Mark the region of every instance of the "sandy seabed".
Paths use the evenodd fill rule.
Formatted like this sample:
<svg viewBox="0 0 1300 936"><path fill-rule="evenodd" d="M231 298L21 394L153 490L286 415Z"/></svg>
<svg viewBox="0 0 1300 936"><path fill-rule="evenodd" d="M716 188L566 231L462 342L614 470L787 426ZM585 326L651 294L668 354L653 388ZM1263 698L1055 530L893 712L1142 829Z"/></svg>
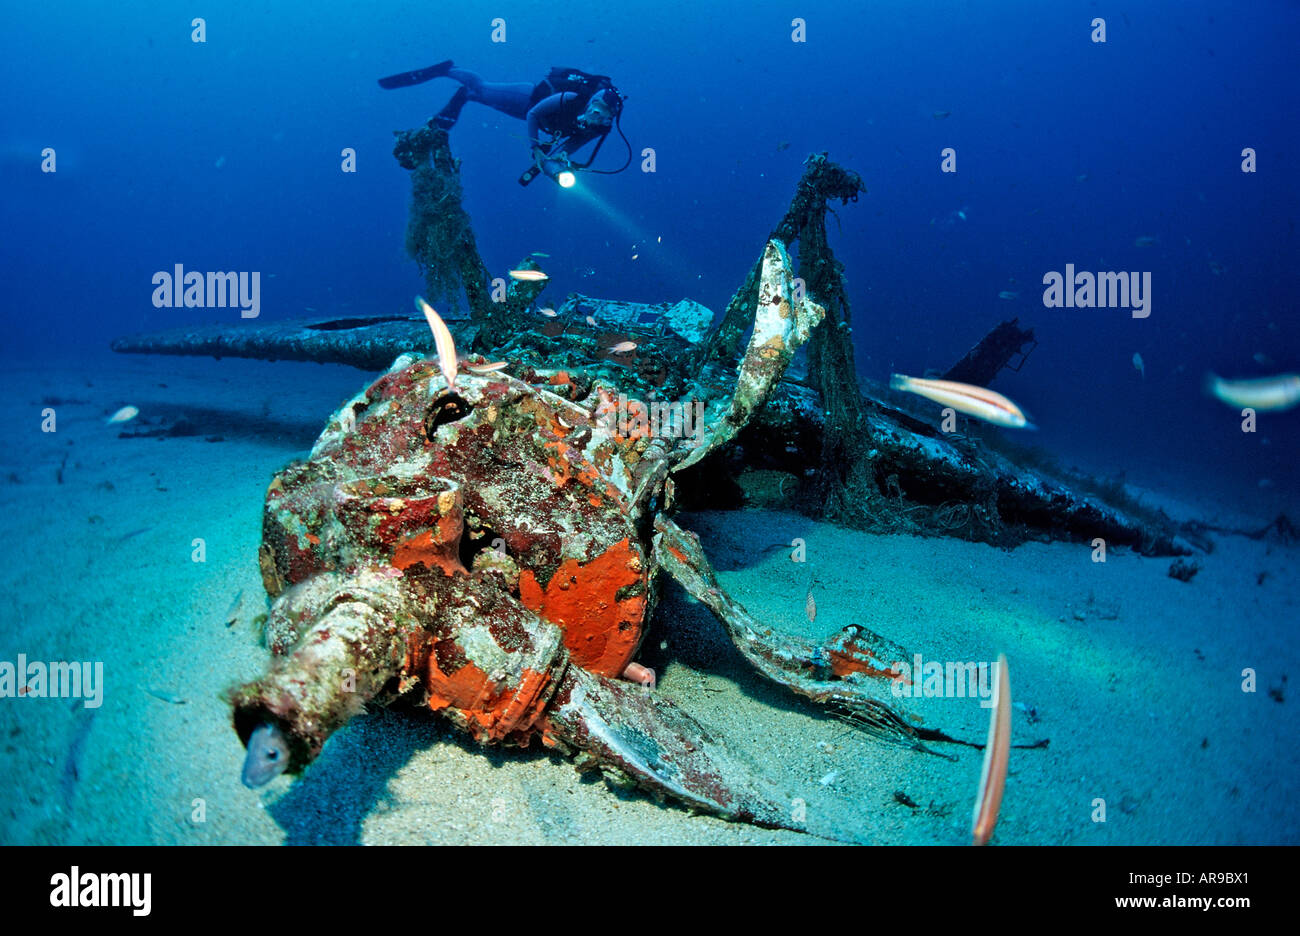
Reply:
<svg viewBox="0 0 1300 936"><path fill-rule="evenodd" d="M0 842L45 844L740 843L823 844L818 837L721 821L616 788L547 751L482 749L433 716L401 711L370 711L336 734L307 773L253 793L238 783L243 754L220 693L265 667L252 618L267 607L256 563L264 490L274 472L309 448L330 413L368 380L359 370L308 364L119 357L106 354L48 365L12 363L2 373L15 431L0 454L0 659L103 661L104 703L96 710L70 699L0 698ZM1080 543L1028 544L1011 551L958 541L861 534L778 510L682 514L678 521L699 533L725 587L758 619L779 630L823 638L850 624L865 625L931 661L986 661L1006 652L1012 682L1014 743L1049 745L1013 751L995 844L1294 843L1300 841L1298 701L1286 678L1296 671L1300 593L1293 546L1223 535L1187 584L1167 575L1170 562L1112 549L1103 565ZM659 691L695 716L811 812L827 810L853 841L880 844L966 844L982 757L977 748L936 744L954 760L872 740L767 683L747 668L709 613L670 582L641 656L659 671ZM989 713L971 698L929 698L907 702L929 725L960 739L983 742ZM1259 527L1270 518L1234 516L1202 493L1158 492L1174 515ZM121 439L184 418L194 436ZM126 426L107 426L104 418L129 403L141 414ZM807 562L791 562L788 543L806 541ZM40 431L45 407L56 412L57 432ZM1243 692L1243 669L1256 671L1256 692ZM804 612L810 585L818 605L815 623ZM194 539L205 541L205 562L193 562Z"/></svg>

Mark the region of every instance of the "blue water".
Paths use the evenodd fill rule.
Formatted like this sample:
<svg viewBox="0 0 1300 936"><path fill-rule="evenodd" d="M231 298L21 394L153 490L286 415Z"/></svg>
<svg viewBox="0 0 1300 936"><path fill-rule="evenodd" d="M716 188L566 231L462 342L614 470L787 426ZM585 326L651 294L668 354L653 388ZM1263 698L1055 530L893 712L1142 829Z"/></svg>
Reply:
<svg viewBox="0 0 1300 936"><path fill-rule="evenodd" d="M1300 2L1120 2L713 2L601 3L221 3L196 5L6 4L0 19L1 360L37 365L100 352L119 334L237 318L233 310L154 308L152 274L173 269L261 271L261 321L322 314L406 312L423 281L404 247L410 176L391 158L392 131L423 125L458 87L447 79L385 92L375 79L449 58L493 81L538 81L552 64L608 74L628 99L621 123L633 155L625 173L583 176L575 190L515 180L530 164L522 123L471 102L451 135L480 249L491 270L504 272L532 250L546 252L554 302L570 291L654 303L688 296L721 313L787 206L806 156L817 151L860 173L869 191L827 220L832 245L847 274L860 376L876 381L948 367L997 321L1016 316L1041 342L1023 369L996 384L1033 415L1041 445L1094 471L1201 493L1269 517L1300 496L1300 410L1260 416L1259 432L1242 433L1237 413L1201 392L1206 371L1245 378L1300 371L1299 82L1295 66ZM1151 316L1135 320L1126 309L1045 309L1041 277L1070 263L1078 270L1150 272ZM612 134L594 167L616 170L628 152ZM191 16L206 17L206 42L191 42ZM957 172L940 172L943 148L956 149ZM1106 43L1090 41L1093 17L1105 17ZM806 42L791 41L793 15L806 19ZM57 173L41 172L43 148L56 150ZM1256 150L1257 172L1240 171L1244 147ZM356 149L357 172L340 171L345 147ZM493 17L505 18L506 42L492 42ZM654 149L655 172L642 171L645 148Z"/></svg>
<svg viewBox="0 0 1300 936"><path fill-rule="evenodd" d="M806 154L821 151L862 174L870 192L830 222L834 247L847 268L862 374L872 378L947 366L999 318L1017 314L1042 342L1027 369L1003 386L1037 418L1045 445L1117 459L1185 464L1210 453L1235 484L1293 484L1297 415L1270 417L1260 433L1243 439L1228 412L1199 393L1204 371L1253 377L1297 368L1300 344L1292 309L1299 293L1295 116L1300 102L1292 55L1300 27L1300 4L1263 1L1242 9L1218 3L909 3L801 3L808 42L795 43L786 5L658 2L633 16L612 15L607 4L274 4L217 4L206 10L207 42L190 42L190 14L73 3L8 5L0 41L0 79L8 90L1 129L7 353L45 355L76 342L99 347L119 333L212 319L206 311L152 308L150 275L166 268L262 270L264 321L303 312L405 310L421 280L403 248L408 178L391 157L391 131L422 124L457 87L448 80L383 92L375 78L449 57L497 81L535 81L554 63L611 75L628 99L623 125L635 153L627 173L583 178L584 193L513 181L529 164L521 123L470 103L452 137L484 257L498 271L534 249L552 254L553 289L652 301L690 296L720 311L785 206ZM1069 263L1081 270L1139 270L1153 273L1152 316L1136 321L1121 310L1046 310L1039 301L1041 275ZM596 167L618 168L627 151L612 135ZM58 173L40 173L40 150L55 147ZM1090 42L1092 16L1106 15L1106 43ZM938 171L943 147L957 150L957 173ZM1239 171L1244 146L1258 151L1258 172ZM342 148L356 148L358 172L340 172ZM506 42L491 42L493 16L506 19ZM640 172L643 147L655 149L656 172ZM1130 361L1143 354L1145 382Z"/></svg>

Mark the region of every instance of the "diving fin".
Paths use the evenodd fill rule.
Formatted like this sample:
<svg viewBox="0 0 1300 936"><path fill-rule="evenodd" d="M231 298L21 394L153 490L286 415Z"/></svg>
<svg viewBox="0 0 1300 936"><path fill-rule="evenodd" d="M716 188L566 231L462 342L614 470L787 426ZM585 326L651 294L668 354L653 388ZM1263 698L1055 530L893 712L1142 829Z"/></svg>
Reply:
<svg viewBox="0 0 1300 936"><path fill-rule="evenodd" d="M392 89L413 86L446 75L454 65L453 60L447 60L440 63L420 69L390 76L379 79L378 84L385 89Z"/></svg>

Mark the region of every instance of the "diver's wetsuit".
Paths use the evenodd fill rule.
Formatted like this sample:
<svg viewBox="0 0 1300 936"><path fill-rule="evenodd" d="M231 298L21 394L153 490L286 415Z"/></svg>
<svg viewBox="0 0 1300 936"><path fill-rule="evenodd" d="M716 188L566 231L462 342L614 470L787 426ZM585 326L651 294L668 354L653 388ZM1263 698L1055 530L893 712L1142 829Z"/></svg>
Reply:
<svg viewBox="0 0 1300 936"><path fill-rule="evenodd" d="M548 157L570 156L584 145L608 133L610 128L582 129L575 119L585 111L591 95L570 91L556 93L547 79L537 83L502 83L486 82L476 72L452 67L446 76L461 83L461 87L432 122L440 128L449 129L455 124L466 101L476 101L515 118L526 120L530 145L541 146L540 135L543 130L562 137L553 148L545 152Z"/></svg>
<svg viewBox="0 0 1300 936"><path fill-rule="evenodd" d="M461 87L435 119L438 125L448 130L454 124L467 101L474 100L515 118L525 119L533 103L532 98L536 86L532 83L516 83L486 82L477 73L464 69L452 67L446 76L461 83Z"/></svg>

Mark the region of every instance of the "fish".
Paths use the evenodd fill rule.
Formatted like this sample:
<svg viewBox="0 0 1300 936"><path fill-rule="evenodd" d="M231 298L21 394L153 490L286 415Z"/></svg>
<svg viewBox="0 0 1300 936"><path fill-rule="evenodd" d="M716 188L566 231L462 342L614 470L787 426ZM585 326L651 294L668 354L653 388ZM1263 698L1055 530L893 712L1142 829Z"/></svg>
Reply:
<svg viewBox="0 0 1300 936"><path fill-rule="evenodd" d="M781 152L789 148L791 142L787 141L779 141L776 148L777 152Z"/></svg>
<svg viewBox="0 0 1300 936"><path fill-rule="evenodd" d="M597 326L597 322L594 316L588 315L586 318L586 323L591 326L595 327Z"/></svg>
<svg viewBox="0 0 1300 936"><path fill-rule="evenodd" d="M1143 357L1137 352L1133 353L1132 361L1133 365L1143 378L1145 378L1145 371Z"/></svg>
<svg viewBox="0 0 1300 936"><path fill-rule="evenodd" d="M1135 239L1134 244L1135 247L1142 248L1153 246L1157 244L1159 239L1155 236L1140 236Z"/></svg>
<svg viewBox="0 0 1300 936"><path fill-rule="evenodd" d="M630 341L623 341L609 348L609 353L620 354L629 353L635 350L638 346L636 342Z"/></svg>
<svg viewBox="0 0 1300 936"><path fill-rule="evenodd" d="M509 271L509 276L518 281L527 282L542 282L550 279L545 273L539 270L529 269L518 269Z"/></svg>
<svg viewBox="0 0 1300 936"><path fill-rule="evenodd" d="M892 389L918 394L940 404L997 425L1012 428L1036 429L1018 406L1003 395L987 389L952 381L924 379L893 373L890 384Z"/></svg>
<svg viewBox="0 0 1300 936"><path fill-rule="evenodd" d="M179 705L187 704L187 700L173 693L155 688L141 685L140 689L149 695L160 700L170 704Z"/></svg>
<svg viewBox="0 0 1300 936"><path fill-rule="evenodd" d="M434 337L440 367L447 383L447 390L455 391L455 380L457 373L457 358L453 339L446 325L433 308L422 297L416 296L415 301L416 308L424 314Z"/></svg>
<svg viewBox="0 0 1300 936"><path fill-rule="evenodd" d="M138 408L130 404L119 409L106 420L106 424L116 424L128 422L139 414Z"/></svg>
<svg viewBox="0 0 1300 936"><path fill-rule="evenodd" d="M1080 183L1085 181L1089 178L1089 174L1085 172L1075 176L1075 181Z"/></svg>
<svg viewBox="0 0 1300 936"><path fill-rule="evenodd" d="M250 789L262 786L284 771L289 762L290 750L283 731L275 725L264 723L253 731L248 740L246 749L247 753L241 775L241 782Z"/></svg>
<svg viewBox="0 0 1300 936"><path fill-rule="evenodd" d="M815 622L817 611L815 599L811 588L807 595L805 606L805 610L810 623Z"/></svg>
<svg viewBox="0 0 1300 936"><path fill-rule="evenodd" d="M945 119L951 115L951 111L944 110L941 110L933 112L932 117L937 120Z"/></svg>
<svg viewBox="0 0 1300 936"><path fill-rule="evenodd" d="M999 298L1006 300L1013 300L1018 298L1019 294L1017 291L1003 290L998 293Z"/></svg>
<svg viewBox="0 0 1300 936"><path fill-rule="evenodd" d="M509 365L507 361L500 361L485 364L475 365L468 365L467 368L470 372L477 374L484 374L502 370Z"/></svg>
<svg viewBox="0 0 1300 936"><path fill-rule="evenodd" d="M1300 374L1284 374L1266 378L1233 380L1226 380L1211 373L1206 376L1205 386L1208 393L1229 405L1238 408L1250 408L1260 411L1282 411L1290 409L1300 403Z"/></svg>
<svg viewBox="0 0 1300 936"><path fill-rule="evenodd" d="M546 317L553 318L557 316L557 312L552 308L543 308L539 310L540 314Z"/></svg>
<svg viewBox="0 0 1300 936"><path fill-rule="evenodd" d="M930 222L931 226L937 226L944 229L948 229L956 226L959 221L963 222L967 220L968 216L965 209L969 206L964 206L960 209L951 211L940 220L932 218Z"/></svg>
<svg viewBox="0 0 1300 936"><path fill-rule="evenodd" d="M1221 275L1226 271L1226 267L1221 263L1212 259L1209 263L1209 268L1213 275Z"/></svg>
<svg viewBox="0 0 1300 936"><path fill-rule="evenodd" d="M141 528L135 529L117 538L116 542L122 542L133 538L149 531L153 529L155 525L150 525Z"/></svg>
<svg viewBox="0 0 1300 936"><path fill-rule="evenodd" d="M94 722L98 709L88 709L83 706L76 709L68 748L65 757L60 779L60 788L65 810L71 811L80 774L81 762L87 739Z"/></svg>
<svg viewBox="0 0 1300 936"><path fill-rule="evenodd" d="M241 604L243 595L243 589L240 589L234 597L227 609L225 615L225 625L228 629L236 622Z"/></svg>
<svg viewBox="0 0 1300 936"><path fill-rule="evenodd" d="M639 254L635 253L631 256L630 260L634 260L638 259L639 255Z"/></svg>
<svg viewBox="0 0 1300 936"><path fill-rule="evenodd" d="M997 675L994 687L989 731L972 823L972 844L983 845L987 843L994 830L1005 785L1009 758L1011 726L1011 696L1006 656L1000 653L997 662Z"/></svg>
<svg viewBox="0 0 1300 936"><path fill-rule="evenodd" d="M1268 355L1263 352L1256 352L1253 356L1253 360L1262 366L1268 367L1273 366L1274 362Z"/></svg>
<svg viewBox="0 0 1300 936"><path fill-rule="evenodd" d="M550 259L550 254L543 252L533 252L529 255L532 257L541 258L545 258Z"/></svg>

